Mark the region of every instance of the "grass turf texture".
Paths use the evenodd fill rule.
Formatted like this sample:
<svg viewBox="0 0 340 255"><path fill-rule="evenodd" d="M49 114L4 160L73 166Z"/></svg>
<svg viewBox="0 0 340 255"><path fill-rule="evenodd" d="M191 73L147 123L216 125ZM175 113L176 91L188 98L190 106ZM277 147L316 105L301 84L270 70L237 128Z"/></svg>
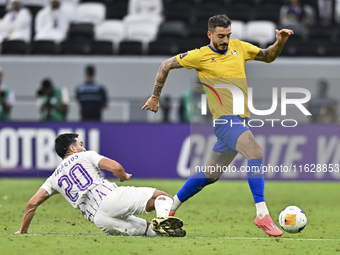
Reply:
<svg viewBox="0 0 340 255"><path fill-rule="evenodd" d="M247 181L220 181L205 188L203 192L192 198L180 207L176 215L184 221L187 236L183 238L108 236L96 227L93 223L86 221L79 211L72 208L61 195L55 195L38 208L30 227L28 235L12 235L19 229L24 209L27 202L45 180L42 179L0 179L0 254L6 255L19 254L31 255L56 254L167 254L298 254L340 254L340 235L338 231L340 206L338 197L339 183L335 182L266 182L266 201L274 221L278 224L278 215L283 208L289 205L296 205L305 210L308 220L307 226L301 233L295 234L284 233L282 237L270 237L254 225L255 209ZM140 186L150 186L175 194L183 184L183 180L131 180L119 185ZM140 216L149 220L154 218L155 212L148 215Z"/></svg>

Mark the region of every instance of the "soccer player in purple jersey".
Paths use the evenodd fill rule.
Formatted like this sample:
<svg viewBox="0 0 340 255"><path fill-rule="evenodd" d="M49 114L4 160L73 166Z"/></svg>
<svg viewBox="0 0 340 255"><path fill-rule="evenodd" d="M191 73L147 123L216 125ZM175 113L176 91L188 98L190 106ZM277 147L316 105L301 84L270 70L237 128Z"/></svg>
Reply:
<svg viewBox="0 0 340 255"><path fill-rule="evenodd" d="M91 221L98 227L105 232L112 235L149 236L155 236L162 235L176 237L183 237L187 233L182 229L183 223L180 219L168 216L173 201L173 197L165 192L154 188L140 187L119 187L114 183L103 178L100 169L108 170L122 182L130 179L132 175L125 172L124 168L116 161L100 155L93 151L87 151L83 146L83 142L78 138L78 134L67 133L59 135L55 141L55 148L57 153L63 160L50 177L45 182L27 204L20 229L15 234L26 234L37 207L53 195L59 193L75 208L80 210L87 220ZM147 213L155 209L158 216L151 221L139 218L133 215Z"/></svg>

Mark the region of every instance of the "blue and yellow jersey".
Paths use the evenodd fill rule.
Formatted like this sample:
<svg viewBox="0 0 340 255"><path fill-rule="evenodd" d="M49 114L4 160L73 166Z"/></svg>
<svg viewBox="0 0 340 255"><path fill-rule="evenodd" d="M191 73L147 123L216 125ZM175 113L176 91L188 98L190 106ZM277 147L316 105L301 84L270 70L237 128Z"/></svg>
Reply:
<svg viewBox="0 0 340 255"><path fill-rule="evenodd" d="M248 89L245 71L245 64L246 62L254 59L259 52L259 48L251 44L233 38L229 43L227 51L223 54L217 52L209 45L177 55L177 59L180 64L187 69L196 69L201 83L208 85L207 88L211 87L215 88L215 84L227 84L237 86L243 92L244 98L244 114L239 116L243 118L249 118L250 114L248 106L248 100L247 93ZM222 103L215 103L212 97L207 96L209 108L215 120L225 115L233 115L233 98L229 89L216 89ZM219 100L215 94L216 99L215 101L219 102Z"/></svg>

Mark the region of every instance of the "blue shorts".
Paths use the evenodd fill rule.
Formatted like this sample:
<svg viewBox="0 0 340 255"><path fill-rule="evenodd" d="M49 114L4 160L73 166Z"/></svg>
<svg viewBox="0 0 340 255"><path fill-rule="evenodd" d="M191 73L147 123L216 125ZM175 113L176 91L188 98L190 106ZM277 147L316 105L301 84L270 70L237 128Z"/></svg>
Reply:
<svg viewBox="0 0 340 255"><path fill-rule="evenodd" d="M218 152L238 152L235 150L236 146L237 140L241 134L249 129L248 124L249 118L242 118L238 116L231 115L227 115L219 118L215 123L214 132L217 138L217 141L213 148L213 151ZM242 124L245 123L245 126Z"/></svg>

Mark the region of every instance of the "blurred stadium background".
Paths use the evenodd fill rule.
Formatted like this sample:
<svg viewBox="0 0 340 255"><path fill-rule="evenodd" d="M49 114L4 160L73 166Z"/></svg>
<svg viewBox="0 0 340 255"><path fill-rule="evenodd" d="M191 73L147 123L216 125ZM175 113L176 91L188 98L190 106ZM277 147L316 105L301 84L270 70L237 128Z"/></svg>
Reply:
<svg viewBox="0 0 340 255"><path fill-rule="evenodd" d="M0 123L0 176L47 176L59 162L53 151L53 140L58 133L69 131L80 133L87 147L117 160L137 177L146 178L186 178L190 173L188 161L192 160L203 166L214 142L212 131L204 131L197 139L188 140L190 129L189 123L182 123L178 114L183 93L190 89L190 85L197 77L195 71L182 69L171 71L162 95L171 97L169 123L163 123L163 110L156 114L140 110L152 91L156 73L161 62L171 56L210 43L206 35L208 17L225 12L232 20L233 38L244 40L265 48L275 41L274 29L279 27L280 10L289 0L161 0L161 19L152 21L127 18L129 14L129 0L65 0L60 2L71 12L74 19L70 24L66 40L60 43L34 39L34 20L37 13L50 1L38 0L22 0L23 5L30 10L33 17L32 28L32 40L28 42L17 40L6 40L2 42L0 61L5 83L15 92L16 101L11 114L11 121ZM330 22L324 25L320 17L320 1L314 0L301 1L312 9L313 22L306 27L308 33L291 36L280 56L274 63L266 64L253 61L245 65L249 86L254 88L254 106L258 109L269 109L272 104L272 87L277 87L280 94L282 87L296 87L308 89L315 98L319 79L326 80L329 86L329 96L335 103L340 100L339 78L340 54L340 26L338 17L339 1L332 1L332 14ZM310 124L310 118L293 105L288 105L286 117L281 115L281 104L277 109L271 116L252 116L257 119L294 119L299 123L297 128L284 128L278 121L274 128L267 124L264 128L254 130L255 135L264 148L266 155L265 161L275 166L296 166L310 164L340 164L340 146L338 133L337 118L329 124ZM109 106L104 112L102 123L88 123L80 122L79 106L75 97L75 89L84 79L84 67L88 64L96 65L96 80L106 87L109 97ZM51 78L56 86L67 87L70 97L67 121L62 123L40 122L36 94L43 78ZM303 172L287 173L280 172L267 175L269 179L325 179L338 180L340 176L338 172ZM5 15L8 5L7 1L0 1L0 15ZM241 178L245 175L230 173L227 178ZM236 167L244 163L240 156L235 162Z"/></svg>

